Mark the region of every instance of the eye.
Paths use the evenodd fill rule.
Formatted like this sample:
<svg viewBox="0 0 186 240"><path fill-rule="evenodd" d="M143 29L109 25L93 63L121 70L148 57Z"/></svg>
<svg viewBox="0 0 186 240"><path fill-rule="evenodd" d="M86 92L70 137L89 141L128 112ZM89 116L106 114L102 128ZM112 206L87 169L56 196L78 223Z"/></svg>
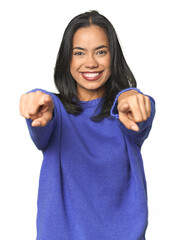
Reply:
<svg viewBox="0 0 186 240"><path fill-rule="evenodd" d="M107 52L102 50L100 51L99 51L95 54L99 55L103 55L107 54Z"/></svg>
<svg viewBox="0 0 186 240"><path fill-rule="evenodd" d="M74 55L79 56L81 56L85 54L82 52L74 52Z"/></svg>

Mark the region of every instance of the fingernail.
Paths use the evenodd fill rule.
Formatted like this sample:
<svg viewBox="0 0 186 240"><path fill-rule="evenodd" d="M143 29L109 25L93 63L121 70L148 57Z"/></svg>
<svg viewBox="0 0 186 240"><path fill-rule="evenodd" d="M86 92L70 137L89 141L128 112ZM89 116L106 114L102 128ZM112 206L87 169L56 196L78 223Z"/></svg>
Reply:
<svg viewBox="0 0 186 240"><path fill-rule="evenodd" d="M132 130L137 131L138 131L138 129L136 125L132 125L131 128Z"/></svg>
<svg viewBox="0 0 186 240"><path fill-rule="evenodd" d="M35 127L39 127L40 126L40 122L35 122L33 126Z"/></svg>
<svg viewBox="0 0 186 240"><path fill-rule="evenodd" d="M40 122L37 122L37 127L41 126L40 125Z"/></svg>

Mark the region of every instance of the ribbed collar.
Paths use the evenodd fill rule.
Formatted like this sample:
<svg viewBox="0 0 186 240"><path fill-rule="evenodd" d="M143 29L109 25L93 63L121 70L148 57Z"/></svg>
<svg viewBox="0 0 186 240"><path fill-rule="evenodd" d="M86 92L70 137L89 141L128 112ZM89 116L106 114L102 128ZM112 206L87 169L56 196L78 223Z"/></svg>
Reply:
<svg viewBox="0 0 186 240"><path fill-rule="evenodd" d="M79 103L81 106L81 107L85 109L86 108L94 107L98 105L100 102L102 98L96 98L98 99L94 99L89 101L79 101Z"/></svg>

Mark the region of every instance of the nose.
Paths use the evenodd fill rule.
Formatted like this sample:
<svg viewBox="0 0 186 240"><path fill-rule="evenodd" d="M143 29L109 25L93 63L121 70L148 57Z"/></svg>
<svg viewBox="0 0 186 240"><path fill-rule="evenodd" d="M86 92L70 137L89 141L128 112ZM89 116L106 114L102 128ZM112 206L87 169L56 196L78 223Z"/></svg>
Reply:
<svg viewBox="0 0 186 240"><path fill-rule="evenodd" d="M95 58L94 56L90 55L88 56L87 57L85 61L85 67L88 68L92 68L90 69L94 68L97 68L98 67L98 63Z"/></svg>

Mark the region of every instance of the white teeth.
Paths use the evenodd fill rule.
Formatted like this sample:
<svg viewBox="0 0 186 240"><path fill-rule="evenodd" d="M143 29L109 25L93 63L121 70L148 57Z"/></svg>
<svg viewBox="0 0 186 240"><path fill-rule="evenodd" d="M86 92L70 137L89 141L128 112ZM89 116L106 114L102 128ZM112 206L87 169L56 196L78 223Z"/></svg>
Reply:
<svg viewBox="0 0 186 240"><path fill-rule="evenodd" d="M89 78L93 77L92 78L97 76L101 73L84 73L82 74L86 77L91 77Z"/></svg>

